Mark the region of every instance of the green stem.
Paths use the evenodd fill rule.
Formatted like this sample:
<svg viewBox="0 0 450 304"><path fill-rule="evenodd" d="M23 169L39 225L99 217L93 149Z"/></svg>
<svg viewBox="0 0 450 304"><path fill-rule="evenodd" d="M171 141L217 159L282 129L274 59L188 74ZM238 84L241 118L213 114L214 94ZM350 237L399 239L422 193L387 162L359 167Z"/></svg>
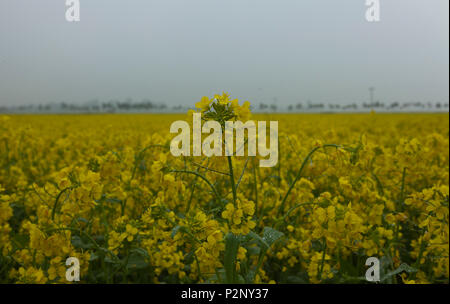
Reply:
<svg viewBox="0 0 450 304"><path fill-rule="evenodd" d="M255 162L256 158L254 156L253 159L253 177L254 185L255 203L255 215L258 215L258 190L257 183L256 170L256 166Z"/></svg>
<svg viewBox="0 0 450 304"><path fill-rule="evenodd" d="M326 255L326 251L327 247L326 239L324 239L324 245L323 254L320 267L320 270L318 274L318 279L320 282L322 278L322 274L324 266L325 259Z"/></svg>
<svg viewBox="0 0 450 304"><path fill-rule="evenodd" d="M303 203L300 203L296 205L289 209L285 215L283 217L283 221L286 222L287 217L296 209L302 206L314 205L316 203L312 202L307 202Z"/></svg>
<svg viewBox="0 0 450 304"><path fill-rule="evenodd" d="M278 163L277 170L278 168L278 187L282 186L281 185L281 158L279 158ZM281 154L280 147L280 140L278 137L278 156L282 155Z"/></svg>
<svg viewBox="0 0 450 304"><path fill-rule="evenodd" d="M420 244L420 247L418 257L413 267L419 271L420 269L421 260L423 256L423 253L425 249L426 245L425 240L424 242L423 237ZM415 279L416 277L417 272L416 272L412 274L412 279Z"/></svg>
<svg viewBox="0 0 450 304"><path fill-rule="evenodd" d="M198 177L197 175L194 179L191 189L190 197L186 208L185 214L188 214L190 209L193 198L194 190L195 192L196 182Z"/></svg>
<svg viewBox="0 0 450 304"><path fill-rule="evenodd" d="M135 163L133 168L132 175L130 179L130 182L134 179L138 165L139 165L140 161L142 161L144 154L148 149L153 148L159 147L162 148L168 148L168 147L163 145L157 144L152 144L148 146L147 146L139 152L136 158L135 159Z"/></svg>
<svg viewBox="0 0 450 304"><path fill-rule="evenodd" d="M183 173L195 175L199 177L207 183L213 191L213 192L216 197L219 203L221 200L221 198L216 189L212 184L206 177L199 173L194 171L184 170L170 170L170 172L175 173Z"/></svg>
<svg viewBox="0 0 450 304"><path fill-rule="evenodd" d="M262 251L261 251L260 255L259 255L257 264L255 269L253 278L252 279L253 283L255 283L256 276L258 275L259 270L261 267L264 260L264 257L266 253L266 250Z"/></svg>
<svg viewBox="0 0 450 304"><path fill-rule="evenodd" d="M234 180L234 176L232 162L231 156L227 156L229 168L230 174L230 179L233 195L233 200L235 207L236 205L237 199L236 186Z"/></svg>
<svg viewBox="0 0 450 304"><path fill-rule="evenodd" d="M404 167L402 174L402 182L401 186L400 201L401 205L403 204L405 188L405 181L406 171L407 167Z"/></svg>
<svg viewBox="0 0 450 304"><path fill-rule="evenodd" d="M287 198L298 180L301 178L301 174L304 168L310 159L313 153L314 154L318 149L322 148L331 147L339 148L340 146L339 145L331 144L327 144L320 146L316 147L310 151L304 160L293 182L290 186L287 192L282 201L278 211L278 216L281 214L284 209L284 208Z"/></svg>
<svg viewBox="0 0 450 304"><path fill-rule="evenodd" d="M64 188L57 196L55 200L55 202L52 210L51 219L54 220L54 218L56 210L57 205L60 198L63 193L68 190L74 188L72 187L66 187L68 188Z"/></svg>
<svg viewBox="0 0 450 304"><path fill-rule="evenodd" d="M247 157L247 158L242 171L240 176L236 185L236 192L241 182L244 175L245 171L246 170L249 159L249 157Z"/></svg>
<svg viewBox="0 0 450 304"><path fill-rule="evenodd" d="M402 179L400 197L397 203L396 209L397 213L403 211L404 197L405 185L405 181L406 171L407 167L404 167L402 174ZM397 255L396 254L396 250L398 246L399 242L399 238L400 222L396 220L395 227L395 232L394 237L395 243L393 247L393 256Z"/></svg>

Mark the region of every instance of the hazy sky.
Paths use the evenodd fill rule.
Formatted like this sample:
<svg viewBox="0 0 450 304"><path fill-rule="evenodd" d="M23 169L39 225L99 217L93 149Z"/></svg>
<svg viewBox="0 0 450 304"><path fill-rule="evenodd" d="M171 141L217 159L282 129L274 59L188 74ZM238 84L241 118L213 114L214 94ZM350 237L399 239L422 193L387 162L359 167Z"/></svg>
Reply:
<svg viewBox="0 0 450 304"><path fill-rule="evenodd" d="M192 105L204 95L211 95L224 90L236 97L253 101L272 102L276 96L278 105L285 105L302 101L347 103L368 100L368 86L376 86L375 98L384 101L448 101L449 61L449 0L381 0L381 22L370 23L365 20L365 0L92 0L81 0L81 22L71 24L65 20L65 0L0 0L0 105L13 105L55 102L83 102L93 99L105 100L132 98L137 101L146 98L171 105L181 104Z"/></svg>

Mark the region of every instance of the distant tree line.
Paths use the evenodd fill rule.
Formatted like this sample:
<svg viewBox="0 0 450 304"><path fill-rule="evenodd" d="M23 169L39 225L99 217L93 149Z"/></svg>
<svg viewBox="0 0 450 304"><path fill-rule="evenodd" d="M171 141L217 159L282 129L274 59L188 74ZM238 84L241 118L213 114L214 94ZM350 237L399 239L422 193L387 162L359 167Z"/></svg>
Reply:
<svg viewBox="0 0 450 304"><path fill-rule="evenodd" d="M0 112L36 112L49 113L53 112L58 113L60 112L65 113L75 112L86 113L104 113L127 112L161 112L168 111L168 106L163 103L157 103L147 99L137 102L130 99L123 100L125 101L114 100L103 102L97 100L93 100L83 104L76 104L64 102L31 105L7 106L0 106ZM171 110L177 111L180 106L176 106Z"/></svg>
<svg viewBox="0 0 450 304"><path fill-rule="evenodd" d="M145 99L141 101L134 101L130 98L123 101L115 100L104 102L96 100L92 100L83 104L76 104L64 102L31 105L9 106L0 106L0 113L14 112L33 113L104 113L149 112L186 112L190 107L179 105L169 106L163 103L158 103L149 99ZM396 102L384 103L379 101L371 102L341 104L335 103L314 103L309 100L305 103L300 102L295 104L291 104L286 107L280 107L277 103L277 99L274 97L274 102L269 104L261 102L253 104L251 109L255 112L286 112L328 112L351 111L383 110L388 111L442 111L449 108L449 103L433 102Z"/></svg>
<svg viewBox="0 0 450 304"><path fill-rule="evenodd" d="M315 111L321 112L332 111L342 111L375 110L379 110L383 109L388 111L393 110L444 110L449 108L449 103L434 102L436 103L430 102L425 103L419 102L392 102L386 104L378 101L370 103L364 102L360 104L356 103L343 104L331 103L314 103L309 101L305 104L303 103L291 104L287 106L287 111L290 112ZM259 103L258 111L265 112L269 111L273 112L278 110L278 106L274 104Z"/></svg>

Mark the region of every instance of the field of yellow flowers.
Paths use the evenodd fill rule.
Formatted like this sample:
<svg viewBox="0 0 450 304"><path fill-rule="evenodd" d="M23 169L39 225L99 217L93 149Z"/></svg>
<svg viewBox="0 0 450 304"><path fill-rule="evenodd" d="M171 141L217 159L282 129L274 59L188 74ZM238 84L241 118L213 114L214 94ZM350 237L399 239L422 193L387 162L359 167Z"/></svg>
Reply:
<svg viewBox="0 0 450 304"><path fill-rule="evenodd" d="M75 256L80 262L82 283L365 283L367 257L378 257L381 263L381 283L449 283L449 114L364 114L257 114L251 119L279 121L279 161L274 168L259 168L257 157L231 157L231 168L227 157L173 157L168 148L174 135L169 133L170 124L177 119L187 120L187 115L177 114L34 115L0 116L0 283L66 283L66 258Z"/></svg>

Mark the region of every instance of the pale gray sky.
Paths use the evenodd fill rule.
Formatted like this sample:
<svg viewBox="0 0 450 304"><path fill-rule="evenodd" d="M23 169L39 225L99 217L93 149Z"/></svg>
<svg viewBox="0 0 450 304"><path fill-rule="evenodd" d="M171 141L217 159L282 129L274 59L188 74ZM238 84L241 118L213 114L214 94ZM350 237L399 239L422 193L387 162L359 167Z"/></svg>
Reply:
<svg viewBox="0 0 450 304"><path fill-rule="evenodd" d="M81 0L81 21L77 23L65 22L65 0L0 0L0 105L15 105L54 102L84 102L91 99L103 100L132 98L136 100L147 98L170 105L192 105L204 95L211 95L224 90L236 97L253 101L271 102L275 96L281 106L302 101L347 103L368 100L368 86L376 86L376 98L385 101L448 101L449 61L449 0L381 0L381 22L371 24L365 20L365 0L115 0Z"/></svg>

